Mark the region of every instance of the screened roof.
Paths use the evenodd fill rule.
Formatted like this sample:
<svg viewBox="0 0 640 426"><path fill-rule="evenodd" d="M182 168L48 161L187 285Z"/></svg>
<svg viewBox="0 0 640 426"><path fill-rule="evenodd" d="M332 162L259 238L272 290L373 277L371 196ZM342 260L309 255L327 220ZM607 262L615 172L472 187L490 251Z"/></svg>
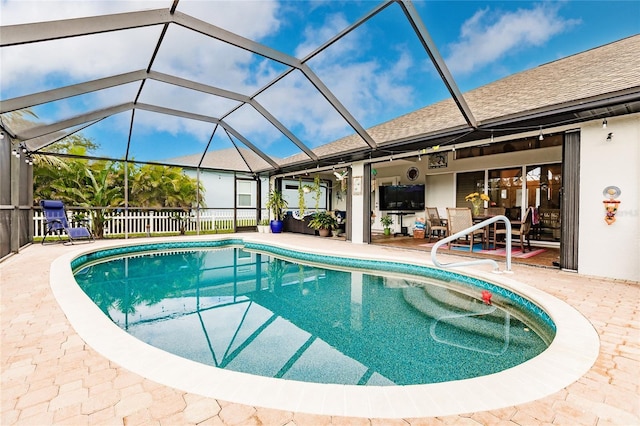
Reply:
<svg viewBox="0 0 640 426"><path fill-rule="evenodd" d="M439 51L441 47L431 37L423 16L428 7L410 2L351 2L348 10L321 2L302 9L294 2L212 2L176 0L136 2L60 2L66 6L33 22L21 22L21 15L4 16L0 30L2 61L2 127L34 153L52 153L56 142L76 131L100 144L90 157L257 173L270 173L352 160L488 137L489 133L507 134L528 129L638 111L639 37L635 37L529 70L475 89L470 82L461 88ZM620 63L614 71L599 62L598 54ZM313 14L320 14L325 25L313 32ZM577 71L584 78L594 80L575 86ZM21 2L24 7L37 7L38 2ZM273 33L277 26L286 26L288 31ZM97 15L92 3L104 6ZM429 16L430 21L438 23L438 16Z"/></svg>

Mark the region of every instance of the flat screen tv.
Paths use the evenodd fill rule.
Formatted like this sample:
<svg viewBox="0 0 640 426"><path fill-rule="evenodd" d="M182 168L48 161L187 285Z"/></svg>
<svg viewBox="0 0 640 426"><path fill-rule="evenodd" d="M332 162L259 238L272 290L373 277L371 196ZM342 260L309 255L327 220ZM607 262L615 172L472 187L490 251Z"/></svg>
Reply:
<svg viewBox="0 0 640 426"><path fill-rule="evenodd" d="M379 209L382 211L419 211L425 209L425 184L417 185L389 185L380 187L379 202Z"/></svg>

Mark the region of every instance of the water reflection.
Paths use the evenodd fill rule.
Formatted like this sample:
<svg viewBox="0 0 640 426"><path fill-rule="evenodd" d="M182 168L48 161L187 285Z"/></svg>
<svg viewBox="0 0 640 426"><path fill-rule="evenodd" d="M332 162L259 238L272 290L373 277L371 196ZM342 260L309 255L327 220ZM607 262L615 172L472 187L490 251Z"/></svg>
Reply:
<svg viewBox="0 0 640 426"><path fill-rule="evenodd" d="M152 345L186 358L223 368L266 376L325 383L376 385L428 383L461 379L493 373L514 366L540 353L547 346L518 313L503 309L508 303L496 297L494 306L485 305L478 294L453 283L431 283L406 277L375 275L359 271L330 270L311 265L294 263L278 258L237 248L140 254L89 265L75 273L78 283L110 319L131 334Z"/></svg>

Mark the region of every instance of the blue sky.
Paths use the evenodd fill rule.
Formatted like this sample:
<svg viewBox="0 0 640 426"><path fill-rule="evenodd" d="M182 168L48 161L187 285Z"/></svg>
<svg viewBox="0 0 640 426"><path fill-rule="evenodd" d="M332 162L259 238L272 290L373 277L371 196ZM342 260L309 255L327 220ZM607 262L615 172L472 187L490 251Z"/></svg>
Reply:
<svg viewBox="0 0 640 426"><path fill-rule="evenodd" d="M462 92L539 65L640 33L640 1L413 1L415 7ZM307 63L366 129L448 97L448 93L397 4L392 5ZM20 47L3 48L0 52L0 91L1 99L145 68L161 29L153 27L88 37L84 40L70 39ZM177 10L301 59L376 6L378 1L181 1ZM284 70L283 65L175 27L171 27L152 69L249 95ZM257 99L301 140L312 148L354 132L300 73L293 73ZM153 161L202 152L213 132L212 124L137 111L129 153L138 160ZM1 25L103 14L142 9L168 7L170 1L2 1ZM147 83L139 101L219 117L232 110L234 102L152 82ZM300 151L252 109L244 107L224 120L266 153L280 158ZM33 108L44 122L72 117L83 112L133 100L139 84L125 86ZM126 149L131 112L115 115L82 131L101 144L99 155L123 157ZM228 135L217 132L211 146L220 149L231 146Z"/></svg>

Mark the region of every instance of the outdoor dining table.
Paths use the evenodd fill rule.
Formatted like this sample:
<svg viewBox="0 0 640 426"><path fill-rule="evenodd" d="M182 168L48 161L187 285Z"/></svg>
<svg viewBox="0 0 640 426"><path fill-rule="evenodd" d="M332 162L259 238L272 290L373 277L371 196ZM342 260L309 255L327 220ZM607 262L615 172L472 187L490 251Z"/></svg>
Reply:
<svg viewBox="0 0 640 426"><path fill-rule="evenodd" d="M484 250L495 250L497 247L494 241L496 237L496 231L499 226L504 226L503 222L494 222L483 227L484 232L483 247ZM493 217L489 215L482 216L474 216L473 219L474 225L482 222ZM522 223L519 221L509 220L511 226L515 225L519 225ZM490 243L493 241L493 245Z"/></svg>
<svg viewBox="0 0 640 426"><path fill-rule="evenodd" d="M490 224L483 227L484 233L484 242L482 245L482 250L494 250L497 248L495 242L496 235L496 231L499 227L503 227L505 223L499 222L494 222ZM473 223L477 224L495 216L473 216ZM523 223L518 220L508 220L512 227L514 225L519 225ZM493 245L490 243L493 241Z"/></svg>

